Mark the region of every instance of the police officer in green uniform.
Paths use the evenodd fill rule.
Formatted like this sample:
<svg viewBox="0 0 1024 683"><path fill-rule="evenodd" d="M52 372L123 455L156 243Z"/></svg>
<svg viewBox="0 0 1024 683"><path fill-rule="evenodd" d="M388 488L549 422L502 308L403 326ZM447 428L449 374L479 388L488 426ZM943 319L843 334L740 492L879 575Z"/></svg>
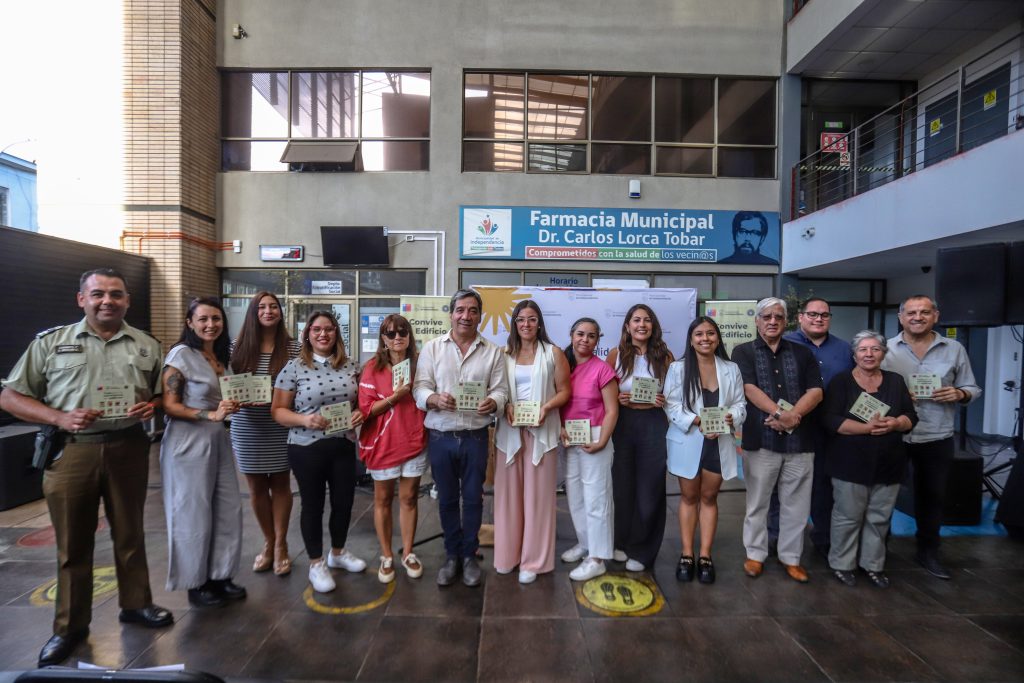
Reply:
<svg viewBox="0 0 1024 683"><path fill-rule="evenodd" d="M99 500L103 501L113 544L120 603L120 621L161 628L174 622L169 610L153 605L144 543L143 512L147 492L149 441L139 421L151 418L160 401L162 356L159 341L123 322L130 301L124 277L112 269L97 269L82 274L77 299L86 316L81 322L40 332L2 385L0 408L25 421L58 427L65 445L44 473L43 488L56 536L58 559L58 585L53 635L40 652L39 667L61 663L87 635L91 617L93 555ZM95 406L94 392L102 385L130 385L127 418L106 418Z"/></svg>

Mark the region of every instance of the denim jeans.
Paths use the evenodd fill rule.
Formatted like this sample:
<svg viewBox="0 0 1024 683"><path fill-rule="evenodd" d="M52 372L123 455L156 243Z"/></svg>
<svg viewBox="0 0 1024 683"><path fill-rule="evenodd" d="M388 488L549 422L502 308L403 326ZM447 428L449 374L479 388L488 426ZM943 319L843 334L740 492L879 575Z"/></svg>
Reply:
<svg viewBox="0 0 1024 683"><path fill-rule="evenodd" d="M474 556L479 546L478 535L481 524L483 484L485 478L488 454L488 431L486 427L477 430L443 431L429 429L429 455L433 479L437 487L439 515L444 536L445 551L448 557L464 558Z"/></svg>

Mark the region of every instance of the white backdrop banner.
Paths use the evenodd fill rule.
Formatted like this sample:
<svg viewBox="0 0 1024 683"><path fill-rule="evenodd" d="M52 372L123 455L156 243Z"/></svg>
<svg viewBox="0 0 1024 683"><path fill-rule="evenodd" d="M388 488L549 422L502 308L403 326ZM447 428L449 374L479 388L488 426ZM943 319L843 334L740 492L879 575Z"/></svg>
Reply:
<svg viewBox="0 0 1024 683"><path fill-rule="evenodd" d="M543 314L547 331L553 343L563 348L568 344L571 325L580 317L590 317L599 322L603 336L595 353L602 358L618 345L624 318L629 308L638 303L647 305L654 311L661 325L665 342L677 359L684 349L686 329L696 316L697 290L690 288L598 289L582 288L506 287L476 286L475 290L482 296L483 307L480 331L483 336L501 346L505 345L510 327L512 310L519 301L530 298L536 301Z"/></svg>

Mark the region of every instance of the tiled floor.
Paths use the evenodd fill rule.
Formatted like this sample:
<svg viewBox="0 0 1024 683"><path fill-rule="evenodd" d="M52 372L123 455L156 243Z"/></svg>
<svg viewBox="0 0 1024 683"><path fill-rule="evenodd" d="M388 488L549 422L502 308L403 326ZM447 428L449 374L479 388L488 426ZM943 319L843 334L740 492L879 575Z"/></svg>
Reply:
<svg viewBox="0 0 1024 683"><path fill-rule="evenodd" d="M409 580L401 570L391 592L376 581L374 570L357 576L336 572L339 589L328 595L309 595L295 506L290 540L296 561L292 576L254 575L248 568L260 544L256 524L246 509L244 568L236 579L250 591L247 601L209 612L190 609L184 594L165 592L166 538L157 470L154 466L146 515L149 557L156 602L175 611L176 625L158 632L118 624L116 591L97 595L90 638L71 658L111 667L138 667L178 663L236 680L491 681L1024 681L1024 546L1005 537L955 537L944 539L944 557L955 573L952 582L936 581L912 562L913 539L892 538L888 566L893 586L883 592L862 581L850 589L831 579L824 561L809 549L804 558L812 576L809 585L796 584L771 560L763 577L752 581L741 573L743 491L724 492L720 497L721 517L715 552L718 580L713 586L676 583L673 571L678 552L677 497L671 497L666 543L652 574L665 600L659 612L645 617L603 616L580 604L564 563L528 587L493 571L486 548L484 586L439 589L432 580L444 554L439 538L415 548L428 570L420 581ZM37 589L54 579L54 548L44 537L48 519L42 501L0 513L0 672L31 668L50 631L52 607ZM370 494L358 492L349 547L375 565L376 549ZM439 532L435 501L421 497L418 538L429 539ZM564 498L559 498L558 550L574 542ZM108 532L97 534L96 566L113 564ZM21 545L30 533L41 545ZM379 607L355 610L378 600Z"/></svg>

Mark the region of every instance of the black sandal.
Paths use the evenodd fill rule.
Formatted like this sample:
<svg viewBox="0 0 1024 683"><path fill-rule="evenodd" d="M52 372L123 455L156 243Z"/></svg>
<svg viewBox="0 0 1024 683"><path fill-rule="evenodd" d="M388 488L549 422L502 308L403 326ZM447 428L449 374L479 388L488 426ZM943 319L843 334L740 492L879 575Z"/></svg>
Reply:
<svg viewBox="0 0 1024 683"><path fill-rule="evenodd" d="M856 577L853 571L836 569L832 569L832 573L835 578L846 586L851 587L856 585Z"/></svg>
<svg viewBox="0 0 1024 683"><path fill-rule="evenodd" d="M678 581L685 582L691 582L694 577L694 559L692 555L681 555L676 570L676 577Z"/></svg>
<svg viewBox="0 0 1024 683"><path fill-rule="evenodd" d="M715 580L715 572L714 565L711 558L706 556L701 556L698 561L698 582L705 584L712 584Z"/></svg>

